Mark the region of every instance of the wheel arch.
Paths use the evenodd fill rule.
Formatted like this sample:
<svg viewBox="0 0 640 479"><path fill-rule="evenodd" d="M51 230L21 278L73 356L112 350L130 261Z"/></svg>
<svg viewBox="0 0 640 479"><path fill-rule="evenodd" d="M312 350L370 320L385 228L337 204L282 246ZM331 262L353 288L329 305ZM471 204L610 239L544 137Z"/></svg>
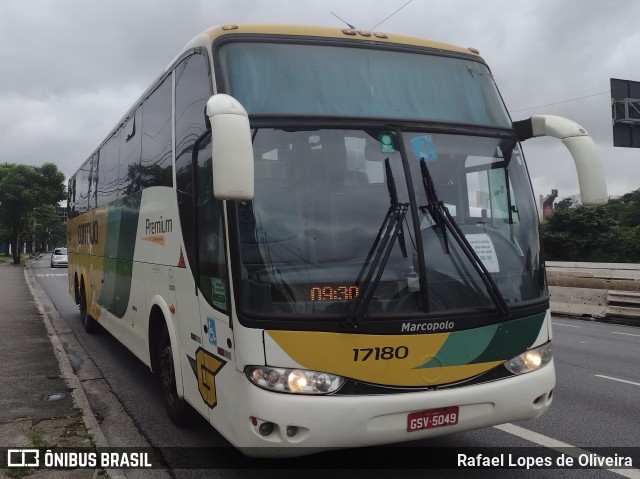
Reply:
<svg viewBox="0 0 640 479"><path fill-rule="evenodd" d="M177 395L180 399L184 398L182 371L180 357L180 346L177 332L172 320L173 316L163 298L159 296L155 296L151 302L149 311L148 340L149 356L151 369L155 374L157 371L157 349L163 328L167 329L172 348Z"/></svg>

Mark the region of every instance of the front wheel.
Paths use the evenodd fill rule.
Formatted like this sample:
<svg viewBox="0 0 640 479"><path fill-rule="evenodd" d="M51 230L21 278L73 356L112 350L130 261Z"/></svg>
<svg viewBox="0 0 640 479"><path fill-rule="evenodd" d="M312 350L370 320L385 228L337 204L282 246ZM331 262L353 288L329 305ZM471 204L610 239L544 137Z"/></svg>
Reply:
<svg viewBox="0 0 640 479"><path fill-rule="evenodd" d="M189 407L186 401L178 396L177 391L175 377L175 369L171 344L167 329L164 326L159 342L157 352L157 376L162 393L163 401L169 417L173 423L179 426L186 426L188 423Z"/></svg>

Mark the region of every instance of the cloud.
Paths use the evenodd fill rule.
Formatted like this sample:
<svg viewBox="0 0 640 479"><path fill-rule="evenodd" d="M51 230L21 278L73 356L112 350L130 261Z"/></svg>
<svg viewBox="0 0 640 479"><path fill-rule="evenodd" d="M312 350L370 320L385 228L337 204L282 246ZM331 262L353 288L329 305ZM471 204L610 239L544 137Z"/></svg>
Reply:
<svg viewBox="0 0 640 479"><path fill-rule="evenodd" d="M54 162L68 178L77 169L84 158L88 156L140 94L140 85L130 85L117 90L102 88L97 90L40 97L0 96L0 103L3 113L0 117L0 144L4 145L2 155L2 162L21 163L39 165L45 162Z"/></svg>
<svg viewBox="0 0 640 479"><path fill-rule="evenodd" d="M0 1L0 60L4 68L0 80L0 141L3 146L0 161L36 164L53 160L69 176L189 39L209 26L226 23L295 23L343 27L332 12L361 28L369 29L406 4L406 0L364 0L315 2L300 0L151 0L92 2L83 0ZM545 113L569 117L589 129L606 163L610 193L621 194L640 187L640 175L628 174L638 170L638 151L612 147L610 113L609 94L591 95L609 91L609 77L640 80L640 63L636 62L640 31L635 23L640 14L640 2L629 0L606 2L599 0L532 0L524 3L510 0L414 0L376 28L381 31L418 36L478 48L491 69L514 119ZM529 140L524 146L536 195L557 187L561 197L578 192L572 160L557 141Z"/></svg>

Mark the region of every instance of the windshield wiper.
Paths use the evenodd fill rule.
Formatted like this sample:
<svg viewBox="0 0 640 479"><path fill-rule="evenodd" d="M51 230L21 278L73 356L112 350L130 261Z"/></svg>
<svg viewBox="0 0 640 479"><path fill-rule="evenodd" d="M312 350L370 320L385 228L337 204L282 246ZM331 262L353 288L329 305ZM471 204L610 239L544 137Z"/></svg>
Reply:
<svg viewBox="0 0 640 479"><path fill-rule="evenodd" d="M449 254L446 230L450 231L451 235L458 244L463 252L479 275L499 314L506 320L510 317L509 307L492 277L484 264L480 259L444 203L438 198L433 180L427 167L425 160L421 158L420 166L423 184L428 203L427 207L420 207L428 210L436 224L442 231L446 254Z"/></svg>
<svg viewBox="0 0 640 479"><path fill-rule="evenodd" d="M408 210L409 203L399 203L395 182L390 165L389 158L386 158L384 164L390 200L390 205L382 224L365 260L356 280L359 292L344 323L346 327L357 328L368 308L385 268L397 237L399 238L401 251L405 258L407 254L402 225Z"/></svg>
<svg viewBox="0 0 640 479"><path fill-rule="evenodd" d="M441 210L446 209L443 202L439 201L438 198L433 181L427 168L425 160L421 159L420 164L421 173L427 199L428 205L419 207L423 213L427 210L438 228L441 231L445 253L446 254L450 253L448 244L447 229L444 219L445 217Z"/></svg>

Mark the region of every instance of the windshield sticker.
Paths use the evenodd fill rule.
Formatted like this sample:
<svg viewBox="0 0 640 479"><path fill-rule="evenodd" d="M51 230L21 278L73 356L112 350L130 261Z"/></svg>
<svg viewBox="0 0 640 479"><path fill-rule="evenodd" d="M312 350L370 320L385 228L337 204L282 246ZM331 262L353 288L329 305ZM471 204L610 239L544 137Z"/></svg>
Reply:
<svg viewBox="0 0 640 479"><path fill-rule="evenodd" d="M438 158L435 146L431 135L426 135L413 138L411 141L416 159L419 161L434 161Z"/></svg>
<svg viewBox="0 0 640 479"><path fill-rule="evenodd" d="M217 278L212 278L212 288L213 294L212 301L214 306L222 310L227 310L226 297L226 293L224 283L221 279Z"/></svg>
<svg viewBox="0 0 640 479"><path fill-rule="evenodd" d="M392 134L387 132L379 133L377 136L379 143L381 153L395 153L396 151L394 144L394 139Z"/></svg>
<svg viewBox="0 0 640 479"><path fill-rule="evenodd" d="M500 272L498 260L494 245L489 235L484 233L482 234L469 234L465 236L479 258L490 273L496 273Z"/></svg>

